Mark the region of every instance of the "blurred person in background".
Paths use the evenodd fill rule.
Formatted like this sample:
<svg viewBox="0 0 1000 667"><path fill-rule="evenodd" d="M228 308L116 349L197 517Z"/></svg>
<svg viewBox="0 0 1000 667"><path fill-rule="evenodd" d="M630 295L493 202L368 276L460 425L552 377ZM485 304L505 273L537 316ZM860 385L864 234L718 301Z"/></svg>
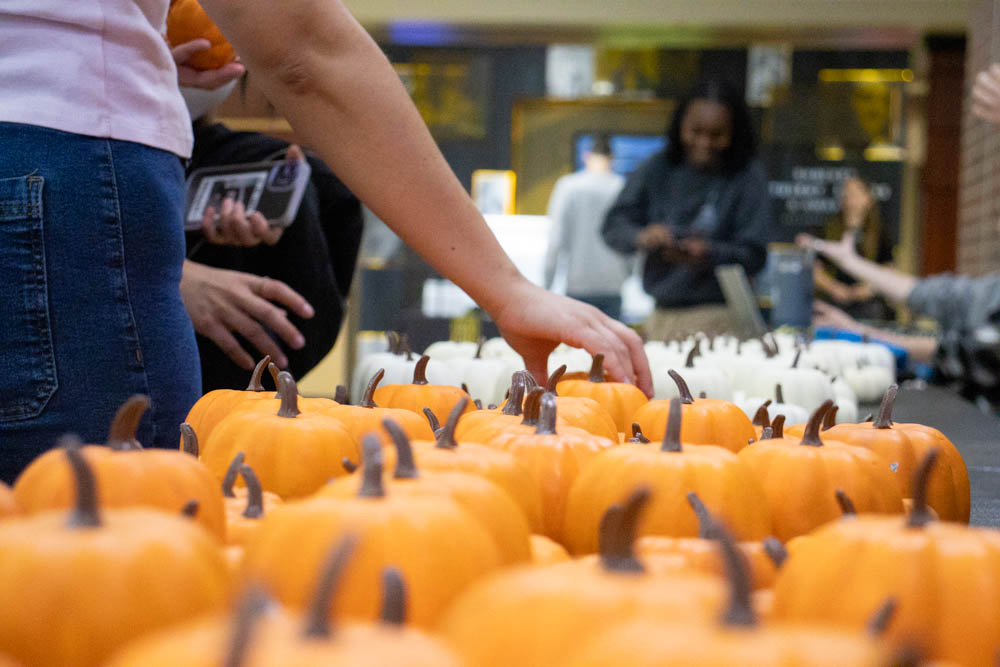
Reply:
<svg viewBox="0 0 1000 667"><path fill-rule="evenodd" d="M644 250L643 287L655 300L656 308L644 327L647 338L657 340L697 331L723 333L731 324L722 291L714 275L715 266L739 263L751 277L764 266L773 231L766 173L756 157L757 144L748 109L740 96L720 81L704 80L678 106L668 127L668 148L652 156L629 176L623 189L606 217L602 231L606 243L623 254Z"/></svg>
<svg viewBox="0 0 1000 667"><path fill-rule="evenodd" d="M551 222L545 269L545 285L551 289L560 263L565 268L566 295L595 306L611 317L621 319L621 288L630 271L627 259L607 246L600 233L606 213L624 185L624 179L612 170L613 157L609 137L602 134L595 137L593 145L583 156L584 169L561 177L557 181L549 201L547 214Z"/></svg>
<svg viewBox="0 0 1000 667"><path fill-rule="evenodd" d="M848 177L842 184L840 196L840 210L825 223L820 236L826 241L837 241L849 236L853 241L856 252L862 257L880 264L890 264L892 260L892 249L881 219L878 206L868 185L858 177ZM890 320L895 314L882 297L875 294L867 283L857 280L836 266L819 260L814 266L814 282L817 292L829 299L854 318L866 320Z"/></svg>

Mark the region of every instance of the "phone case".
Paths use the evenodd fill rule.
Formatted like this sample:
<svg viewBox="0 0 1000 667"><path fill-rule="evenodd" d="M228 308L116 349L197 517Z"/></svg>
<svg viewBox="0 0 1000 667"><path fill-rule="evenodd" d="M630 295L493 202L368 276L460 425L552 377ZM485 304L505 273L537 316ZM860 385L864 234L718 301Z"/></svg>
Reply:
<svg viewBox="0 0 1000 667"><path fill-rule="evenodd" d="M199 230L206 208L210 206L218 210L224 198L229 197L242 202L247 214L259 211L272 227L287 227L295 218L311 172L310 164L304 160L277 160L197 169L188 176L186 188L185 230Z"/></svg>

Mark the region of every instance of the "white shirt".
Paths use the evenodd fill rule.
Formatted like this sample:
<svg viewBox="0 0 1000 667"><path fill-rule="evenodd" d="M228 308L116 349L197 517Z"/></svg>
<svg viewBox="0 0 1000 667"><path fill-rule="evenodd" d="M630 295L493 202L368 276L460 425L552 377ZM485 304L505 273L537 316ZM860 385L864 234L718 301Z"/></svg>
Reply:
<svg viewBox="0 0 1000 667"><path fill-rule="evenodd" d="M178 88L176 67L159 29L164 25L169 0L1 0L0 13L0 121L31 124L83 135L131 141L167 150L184 157L189 157L193 141L189 116Z"/></svg>
<svg viewBox="0 0 1000 667"><path fill-rule="evenodd" d="M548 205L548 216L552 223L546 262L546 286L552 285L558 263L562 262L566 268L566 293L572 296L618 295L629 272L629 265L626 257L607 246L600 233L604 218L624 184L624 178L612 172L593 172L586 170L563 176L557 181Z"/></svg>

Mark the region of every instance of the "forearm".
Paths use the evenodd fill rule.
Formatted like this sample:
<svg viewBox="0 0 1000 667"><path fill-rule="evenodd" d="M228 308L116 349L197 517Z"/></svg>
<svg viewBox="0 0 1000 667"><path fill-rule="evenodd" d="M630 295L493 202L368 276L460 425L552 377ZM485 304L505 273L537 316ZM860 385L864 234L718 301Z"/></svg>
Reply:
<svg viewBox="0 0 1000 667"><path fill-rule="evenodd" d="M910 360L917 363L928 363L932 361L938 346L938 340L932 336L921 336L896 333L856 322L848 326L841 327L872 339L900 347L906 350Z"/></svg>
<svg viewBox="0 0 1000 667"><path fill-rule="evenodd" d="M287 119L305 143L316 151L338 176L381 219L433 267L456 283L490 313L501 306L499 292L490 286L524 280L502 249L439 151L391 65L374 42L338 0L298 0L275 3L270 0L204 0L205 7L229 37L269 99Z"/></svg>
<svg viewBox="0 0 1000 667"><path fill-rule="evenodd" d="M905 302L916 284L917 280L914 276L878 264L853 253L852 255L837 259L831 258L844 272L861 281L868 283L873 290L897 302Z"/></svg>

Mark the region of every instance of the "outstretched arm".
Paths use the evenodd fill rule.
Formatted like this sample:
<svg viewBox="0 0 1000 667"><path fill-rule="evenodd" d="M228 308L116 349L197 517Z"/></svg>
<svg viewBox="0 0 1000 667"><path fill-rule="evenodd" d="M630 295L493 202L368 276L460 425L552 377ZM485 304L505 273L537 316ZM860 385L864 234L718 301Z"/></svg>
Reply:
<svg viewBox="0 0 1000 667"><path fill-rule="evenodd" d="M916 277L873 262L857 254L854 244L855 240L853 232L847 232L840 241L826 241L802 233L796 240L800 246L813 249L834 263L851 276L866 283L876 292L898 302L905 302L918 281Z"/></svg>
<svg viewBox="0 0 1000 667"><path fill-rule="evenodd" d="M561 341L606 355L607 368L614 377L634 381L649 394L652 388L651 376L639 336L622 324L603 316L598 310L548 292L526 280L507 257L442 156L387 58L339 0L202 0L206 10L229 39L276 108L285 116L305 144L315 149L341 180L411 247L441 273L455 282L489 313L532 372L544 377L548 353Z"/></svg>

